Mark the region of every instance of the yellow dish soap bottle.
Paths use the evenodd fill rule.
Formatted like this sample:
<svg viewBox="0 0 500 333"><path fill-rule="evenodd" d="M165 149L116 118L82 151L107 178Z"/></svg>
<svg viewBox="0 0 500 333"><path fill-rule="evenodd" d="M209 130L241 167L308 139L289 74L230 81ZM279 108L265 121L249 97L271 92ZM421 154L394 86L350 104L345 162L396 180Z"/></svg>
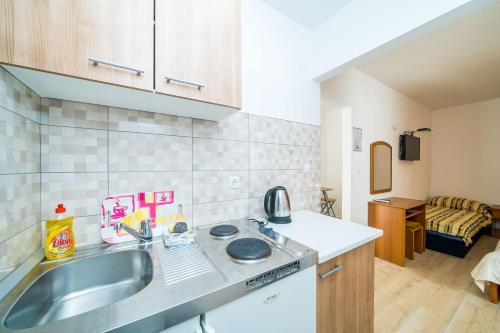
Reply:
<svg viewBox="0 0 500 333"><path fill-rule="evenodd" d="M47 232L45 242L45 255L48 260L53 260L71 256L73 255L75 246L75 237L72 229L73 223L73 216L65 216L66 209L63 204L59 204L55 210L56 215L55 218L46 220L46 226Z"/></svg>

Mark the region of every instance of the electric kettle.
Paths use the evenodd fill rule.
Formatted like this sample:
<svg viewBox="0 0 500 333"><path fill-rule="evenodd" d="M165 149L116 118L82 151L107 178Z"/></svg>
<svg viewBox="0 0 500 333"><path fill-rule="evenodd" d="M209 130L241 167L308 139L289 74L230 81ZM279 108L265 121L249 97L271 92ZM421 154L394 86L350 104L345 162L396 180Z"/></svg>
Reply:
<svg viewBox="0 0 500 333"><path fill-rule="evenodd" d="M288 194L286 188L282 186L277 186L273 188L268 190L265 196L264 201L264 209L268 217L268 221L274 223L283 224L291 222L291 215L290 202Z"/></svg>

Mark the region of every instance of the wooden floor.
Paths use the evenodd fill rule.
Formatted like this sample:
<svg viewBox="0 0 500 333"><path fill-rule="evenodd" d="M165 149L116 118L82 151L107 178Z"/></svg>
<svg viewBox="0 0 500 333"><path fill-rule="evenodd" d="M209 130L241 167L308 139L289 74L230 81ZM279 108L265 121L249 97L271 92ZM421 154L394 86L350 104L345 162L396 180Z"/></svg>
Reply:
<svg viewBox="0 0 500 333"><path fill-rule="evenodd" d="M460 332L500 332L500 304L495 305L489 302L487 295L483 295L470 276L470 272L485 254L495 249L498 239L487 236L483 236L467 255L465 259L461 259L430 250L426 250L423 254L415 254L415 260L406 260L406 267L401 267L376 258L375 265L375 332L447 332L451 333Z"/></svg>

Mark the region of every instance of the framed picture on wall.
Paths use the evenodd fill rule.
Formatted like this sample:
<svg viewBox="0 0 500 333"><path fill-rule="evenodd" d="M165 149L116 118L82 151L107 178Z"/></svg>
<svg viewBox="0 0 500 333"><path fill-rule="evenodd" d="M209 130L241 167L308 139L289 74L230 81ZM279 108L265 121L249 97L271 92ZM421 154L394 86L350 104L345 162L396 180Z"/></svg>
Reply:
<svg viewBox="0 0 500 333"><path fill-rule="evenodd" d="M352 137L353 151L362 152L362 129L360 128L353 127Z"/></svg>

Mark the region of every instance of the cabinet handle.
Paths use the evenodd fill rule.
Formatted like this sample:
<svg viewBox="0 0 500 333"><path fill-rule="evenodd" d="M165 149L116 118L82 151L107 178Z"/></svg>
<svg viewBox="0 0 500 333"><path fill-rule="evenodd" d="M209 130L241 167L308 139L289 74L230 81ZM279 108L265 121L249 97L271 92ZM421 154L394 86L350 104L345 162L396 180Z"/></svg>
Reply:
<svg viewBox="0 0 500 333"><path fill-rule="evenodd" d="M137 75L140 75L144 73L144 71L140 69L134 68L127 66L110 62L108 61L92 57L89 57L88 60L92 62L95 65L102 64L107 65L118 68L128 70L135 72L136 72Z"/></svg>
<svg viewBox="0 0 500 333"><path fill-rule="evenodd" d="M343 267L343 265L334 265L336 266L329 271L325 273L320 274L320 279L324 279L338 271L342 269Z"/></svg>
<svg viewBox="0 0 500 333"><path fill-rule="evenodd" d="M165 77L165 81L166 79L167 83L170 83L172 81L188 85L191 85L197 87L199 91L202 87L203 89L205 86L204 84L200 84L192 82L182 80L173 78L171 77Z"/></svg>

